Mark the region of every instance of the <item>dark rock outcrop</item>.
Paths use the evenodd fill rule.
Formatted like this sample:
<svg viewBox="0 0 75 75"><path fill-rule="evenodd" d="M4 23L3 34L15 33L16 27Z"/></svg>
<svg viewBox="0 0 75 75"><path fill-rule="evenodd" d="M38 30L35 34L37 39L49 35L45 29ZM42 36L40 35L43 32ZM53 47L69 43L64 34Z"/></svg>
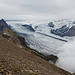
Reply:
<svg viewBox="0 0 75 75"><path fill-rule="evenodd" d="M0 31L3 31L4 27L5 28L11 29L9 25L8 27L8 24L3 20L5 19L1 19L0 22Z"/></svg>
<svg viewBox="0 0 75 75"><path fill-rule="evenodd" d="M67 33L66 33L62 36L75 36L75 26L72 26Z"/></svg>
<svg viewBox="0 0 75 75"><path fill-rule="evenodd" d="M56 29L51 29L51 33L56 34L54 35L64 36L64 33L65 35L68 31L69 29L70 28L65 25L60 28L55 30Z"/></svg>
<svg viewBox="0 0 75 75"><path fill-rule="evenodd" d="M9 29L5 28L4 27L3 33L3 37L14 43L18 46L20 47L24 47L25 45L25 39L21 36L20 36L15 32Z"/></svg>
<svg viewBox="0 0 75 75"><path fill-rule="evenodd" d="M53 28L54 26L53 22L49 22L51 23L48 23L48 26Z"/></svg>
<svg viewBox="0 0 75 75"><path fill-rule="evenodd" d="M28 29L29 30L34 32L35 30L31 27L33 26L27 25L21 25L24 27Z"/></svg>
<svg viewBox="0 0 75 75"><path fill-rule="evenodd" d="M45 59L54 63L57 61L58 57L54 55L49 55L44 58L47 58Z"/></svg>
<svg viewBox="0 0 75 75"><path fill-rule="evenodd" d="M75 25L70 28L65 25L66 26L62 26L61 28L54 30L55 29L51 30L51 34L52 32L53 34L61 36L61 37L66 36L75 36Z"/></svg>

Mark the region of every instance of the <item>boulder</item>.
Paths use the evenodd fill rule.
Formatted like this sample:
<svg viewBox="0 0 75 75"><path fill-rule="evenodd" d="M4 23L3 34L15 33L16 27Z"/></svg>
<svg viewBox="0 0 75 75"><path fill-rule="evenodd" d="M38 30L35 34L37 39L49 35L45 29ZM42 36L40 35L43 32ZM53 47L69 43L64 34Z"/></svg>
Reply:
<svg viewBox="0 0 75 75"><path fill-rule="evenodd" d="M51 23L48 23L48 26L53 28L54 26L53 22L49 22Z"/></svg>
<svg viewBox="0 0 75 75"><path fill-rule="evenodd" d="M58 57L54 55L50 54L52 55L45 56L45 57L47 61L52 61L50 62L55 63L57 61Z"/></svg>
<svg viewBox="0 0 75 75"><path fill-rule="evenodd" d="M25 46L25 39L21 36L20 36L15 32L9 29L5 28L4 27L3 34L2 36L10 41L14 43L18 46L21 47L21 48Z"/></svg>

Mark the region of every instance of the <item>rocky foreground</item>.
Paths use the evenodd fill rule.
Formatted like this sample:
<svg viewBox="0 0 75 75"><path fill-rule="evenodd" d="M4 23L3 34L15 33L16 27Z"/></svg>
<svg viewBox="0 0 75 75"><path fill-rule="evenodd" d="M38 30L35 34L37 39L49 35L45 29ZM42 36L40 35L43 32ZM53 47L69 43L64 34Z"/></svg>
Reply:
<svg viewBox="0 0 75 75"><path fill-rule="evenodd" d="M18 47L18 46L11 42L1 36L0 37L0 75L72 75L70 73L59 68L45 60L44 60L41 58L35 55L30 52L29 52L26 50Z"/></svg>

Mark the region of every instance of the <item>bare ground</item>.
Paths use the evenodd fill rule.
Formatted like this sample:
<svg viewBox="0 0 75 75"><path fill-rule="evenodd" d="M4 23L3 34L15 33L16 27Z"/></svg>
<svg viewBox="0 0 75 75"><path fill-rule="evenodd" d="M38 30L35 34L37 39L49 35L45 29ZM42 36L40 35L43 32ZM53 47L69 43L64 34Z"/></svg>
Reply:
<svg viewBox="0 0 75 75"><path fill-rule="evenodd" d="M14 43L10 42L6 39L1 36L0 37L0 75L72 75L70 73L64 70L59 68L52 64L47 61L46 61L39 57L24 49L22 49L15 45Z"/></svg>

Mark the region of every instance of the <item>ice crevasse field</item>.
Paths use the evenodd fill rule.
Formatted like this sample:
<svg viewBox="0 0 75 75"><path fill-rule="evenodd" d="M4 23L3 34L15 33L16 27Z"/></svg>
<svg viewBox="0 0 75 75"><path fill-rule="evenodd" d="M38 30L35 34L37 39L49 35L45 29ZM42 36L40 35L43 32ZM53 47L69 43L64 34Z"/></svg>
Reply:
<svg viewBox="0 0 75 75"><path fill-rule="evenodd" d="M40 18L32 19L27 18L24 20L7 20L8 25L10 25L12 29L18 33L25 38L26 41L28 46L38 51L39 52L44 53L42 54L48 55L52 54L58 56L58 59L55 65L56 65L61 68L66 70L67 71L72 72L70 73L75 73L75 37L62 37L55 35L51 33L50 32L50 31L52 28L48 26L49 21L50 22L53 22L54 26L54 29L59 28L64 25L68 25L70 26L74 25L72 23L73 21L66 19L57 20L51 19L53 20L49 19L38 19ZM28 25L32 27L35 31L33 31L28 28L23 26L24 25ZM62 41L57 39L55 39L51 37L48 37L51 36L61 39L66 40L68 41L66 42ZM41 34L39 33L44 33L42 34ZM43 34L47 34L45 35L44 35ZM47 37L46 35L48 35Z"/></svg>

